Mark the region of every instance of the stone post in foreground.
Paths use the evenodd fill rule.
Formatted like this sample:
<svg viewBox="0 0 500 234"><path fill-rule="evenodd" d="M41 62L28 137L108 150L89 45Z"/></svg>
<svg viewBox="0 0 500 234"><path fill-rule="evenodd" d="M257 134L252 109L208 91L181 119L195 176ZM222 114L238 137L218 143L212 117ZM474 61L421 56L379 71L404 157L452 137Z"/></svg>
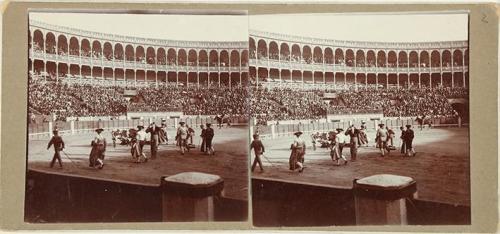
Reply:
<svg viewBox="0 0 500 234"><path fill-rule="evenodd" d="M214 210L215 208L214 199L221 195L224 185L223 179L217 175L195 172L185 172L170 176L161 178L162 200L162 218L164 222L172 222L179 221L183 222L204 221L214 221Z"/></svg>
<svg viewBox="0 0 500 234"><path fill-rule="evenodd" d="M360 179L354 180L353 188L355 199L355 203L356 225L406 225L407 221L406 198L415 198L417 190L416 185L416 181L409 177L386 174L379 174Z"/></svg>

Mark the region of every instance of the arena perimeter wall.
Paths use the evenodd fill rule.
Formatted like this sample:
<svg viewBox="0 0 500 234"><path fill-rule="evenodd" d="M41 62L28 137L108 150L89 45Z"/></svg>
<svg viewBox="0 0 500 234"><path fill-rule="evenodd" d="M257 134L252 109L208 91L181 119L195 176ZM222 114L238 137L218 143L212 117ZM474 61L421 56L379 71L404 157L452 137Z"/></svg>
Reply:
<svg viewBox="0 0 500 234"><path fill-rule="evenodd" d="M323 185L309 184L298 182L275 180L266 178L254 177L251 182L252 186L253 222L255 226L260 227L295 226L325 226L356 225L356 215L354 205L354 196L352 188L340 187L332 187ZM406 199L406 205L409 225L470 225L471 221L471 210L469 206L462 206L415 199Z"/></svg>
<svg viewBox="0 0 500 234"><path fill-rule="evenodd" d="M381 122L387 127L395 130L399 130L399 127L409 124L416 128L418 127L418 123L415 118L409 117L403 118L391 117L382 119L376 118L365 118L361 119L357 118L347 118L334 122L328 122L324 120L319 121L303 120L295 120L295 122L287 124L282 123L278 124L264 125L250 126L250 131L251 135L258 132L261 138L270 138L275 139L275 138L292 136L294 132L301 131L306 134L310 134L316 132L325 132L332 131L338 128L348 129L351 124L354 124L358 129L364 120L368 129L376 129ZM440 118L434 118L426 119L426 125L423 126L427 128L429 123L433 127L457 127L468 126L468 123L463 123L456 118L442 117Z"/></svg>
<svg viewBox="0 0 500 234"><path fill-rule="evenodd" d="M154 122L159 126L164 118L166 122L167 128L175 129L180 121L186 122L187 125L197 127L200 125L208 123L216 124L217 122L212 116L183 116L180 118L171 118L161 117L153 118L151 117L135 119L120 119L106 120L82 121L61 121L37 123L32 123L28 124L28 135L30 139L44 139L52 135L52 129L57 128L61 135L69 135L93 132L97 128L102 128L105 130L124 129L135 128L140 124L146 126L150 123ZM225 120L230 120L231 125L240 126L247 126L249 119L246 117L235 116L237 117L225 118Z"/></svg>
<svg viewBox="0 0 500 234"><path fill-rule="evenodd" d="M121 181L105 180L29 169L27 174L25 204L25 221L34 223L39 222L162 222L162 194L160 185L138 184ZM222 197L215 200L215 221L246 221L248 214L248 201Z"/></svg>

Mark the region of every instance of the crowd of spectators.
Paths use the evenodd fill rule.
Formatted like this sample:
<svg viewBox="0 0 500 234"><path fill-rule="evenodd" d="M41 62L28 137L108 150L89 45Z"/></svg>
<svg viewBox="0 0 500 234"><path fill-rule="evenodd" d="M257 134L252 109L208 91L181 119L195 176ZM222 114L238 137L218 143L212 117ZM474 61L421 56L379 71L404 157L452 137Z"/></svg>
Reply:
<svg viewBox="0 0 500 234"><path fill-rule="evenodd" d="M64 120L68 117L95 116L118 116L126 113L127 101L122 95L123 91L118 87L96 87L91 85L69 84L65 84L53 82L37 81L29 80L29 92L28 96L29 102L29 107L43 115L55 115L57 120Z"/></svg>
<svg viewBox="0 0 500 234"><path fill-rule="evenodd" d="M29 108L35 112L44 115L56 116L56 119L64 121L67 117L100 116L117 116L124 115L128 112L182 112L186 115L213 115L242 116L247 114L248 107L247 100L247 89L243 87L202 87L181 87L171 86L149 87L125 88L118 86L98 86L90 84L70 83L60 83L49 81L30 79L29 84ZM124 95L124 89L137 89L137 95L128 100Z"/></svg>
<svg viewBox="0 0 500 234"><path fill-rule="evenodd" d="M436 88L432 89L426 88L416 88L412 89L397 89L361 90L357 92L347 91L339 93L339 95L348 109L358 110L379 109L383 111L384 116L389 117L401 117L425 115L425 116L436 117L452 116L456 114L448 101L449 95L455 92L448 88Z"/></svg>
<svg viewBox="0 0 500 234"><path fill-rule="evenodd" d="M412 117L425 115L431 117L452 117L458 114L447 100L451 98L468 98L468 92L466 88L432 88L386 89L378 89L372 88L365 90L353 90L335 91L337 98L329 99L323 99L324 93L329 91L319 90L304 90L300 91L296 90L277 88L270 89L264 88L255 88L250 93L250 112L252 116L256 118L259 123L263 123L270 120L276 121L285 120L292 120L325 118L327 114L381 113L386 117Z"/></svg>
<svg viewBox="0 0 500 234"><path fill-rule="evenodd" d="M241 87L186 87L182 86L136 87L137 94L129 100L124 96L124 87L111 85L103 86L79 83L60 83L49 81L30 79L29 84L29 107L44 115L56 115L59 120L64 120L68 117L93 116L120 116L132 111L137 112L170 112L177 111L182 112L186 115L222 115L235 116L250 115L257 118L259 122L287 120L314 119L324 118L327 114L380 113L387 117L409 117L425 115L431 117L449 117L457 114L449 103L448 99L457 98L468 98L468 90L464 88L418 88L396 89L370 89L337 91L329 90L295 90L287 88ZM334 98L324 99L324 92L335 92Z"/></svg>
<svg viewBox="0 0 500 234"><path fill-rule="evenodd" d="M249 93L250 102L249 111L252 116L256 117L259 122L271 120L282 120L305 119L317 119L325 117L328 104L323 101L320 95L321 91L295 91L297 90L274 88L275 89L259 88L253 88Z"/></svg>
<svg viewBox="0 0 500 234"><path fill-rule="evenodd" d="M180 111L187 115L245 115L247 108L247 89L243 87L234 87L230 89L227 87L186 87L162 86L157 88L139 88L138 91L137 99L129 104L129 111L153 112Z"/></svg>

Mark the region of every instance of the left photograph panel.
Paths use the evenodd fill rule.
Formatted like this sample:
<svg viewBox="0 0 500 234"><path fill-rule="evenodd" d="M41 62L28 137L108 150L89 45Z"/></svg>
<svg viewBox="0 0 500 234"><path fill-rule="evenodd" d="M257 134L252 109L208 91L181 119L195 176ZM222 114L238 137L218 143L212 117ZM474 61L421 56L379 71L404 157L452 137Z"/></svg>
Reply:
<svg viewBox="0 0 500 234"><path fill-rule="evenodd" d="M204 11L174 12L166 14L29 12L28 41L28 132L26 166L25 221L30 223L139 222L248 221L248 119L247 115L248 51L248 15L241 11L208 12Z"/></svg>

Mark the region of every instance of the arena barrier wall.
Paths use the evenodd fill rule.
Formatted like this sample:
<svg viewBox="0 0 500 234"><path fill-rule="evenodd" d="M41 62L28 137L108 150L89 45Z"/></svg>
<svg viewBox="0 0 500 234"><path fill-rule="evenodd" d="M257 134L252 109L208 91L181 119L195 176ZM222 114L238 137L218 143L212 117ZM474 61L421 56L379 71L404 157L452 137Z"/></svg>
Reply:
<svg viewBox="0 0 500 234"><path fill-rule="evenodd" d="M321 119L310 119L292 120L270 121L266 121L267 125L279 125L277 124L286 125L292 124L307 123L315 122L320 123L326 123L334 121L349 120L356 119L360 119L364 120L372 118L377 118L382 119L384 114L380 113L353 113L351 114L330 114L326 116L328 117Z"/></svg>
<svg viewBox="0 0 500 234"><path fill-rule="evenodd" d="M76 134L94 132L96 128L102 128L105 130L124 129L135 128L140 124L146 126L153 122L160 126L162 119L166 121L167 128L172 129L177 128L179 122L183 120L187 125L196 127L203 124L209 123L216 124L217 122L212 116L183 116L182 118L153 118L131 119L98 120L92 121L58 121L54 122L32 123L28 124L28 135L30 139L46 139L52 135L52 130L56 128L58 129L61 135L72 135ZM247 117L233 116L235 117L225 118L225 124L229 119L231 125L240 126L247 126L249 120Z"/></svg>
<svg viewBox="0 0 500 234"><path fill-rule="evenodd" d="M399 131L399 127L409 124L415 129L419 128L418 122L413 118L407 117L409 118L386 118L380 119L374 118L373 120L370 118L361 119L355 118L348 119L348 118L343 119L336 122L328 122L323 119L322 121L311 121L307 120L291 124L281 124L261 125L250 126L250 134L257 133L264 139L267 138L275 139L275 138L292 136L294 132L301 131L306 134L311 134L317 132L325 132L332 131L338 128L347 129L353 124L359 128L361 124L365 120L368 131L377 129L379 123L383 123L387 127ZM423 125L423 128L429 128L429 123L431 127L459 127L468 126L467 122L462 124L459 118L440 117L442 118L434 118L426 119L426 124Z"/></svg>
<svg viewBox="0 0 500 234"><path fill-rule="evenodd" d="M142 119L154 118L159 119L164 118L179 117L184 116L183 112L181 111L174 111L170 112L127 112L127 119L137 118Z"/></svg>
<svg viewBox="0 0 500 234"><path fill-rule="evenodd" d="M356 214L354 193L352 188L344 187L334 187L330 186L287 181L274 180L266 178L254 177L251 182L252 186L253 224L258 227L303 226L337 226L356 225ZM409 225L470 225L471 221L470 206L460 206L416 199L406 199L407 220Z"/></svg>
<svg viewBox="0 0 500 234"><path fill-rule="evenodd" d="M27 173L25 204L25 221L34 223L45 222L162 222L162 185L138 184L127 182L84 177L29 169ZM246 221L248 216L248 201L222 197L214 198L214 221Z"/></svg>
<svg viewBox="0 0 500 234"><path fill-rule="evenodd" d="M121 116L93 116L75 117L68 117L67 116L66 121L97 121L102 120L100 121L107 120L127 120L127 116L123 115Z"/></svg>

